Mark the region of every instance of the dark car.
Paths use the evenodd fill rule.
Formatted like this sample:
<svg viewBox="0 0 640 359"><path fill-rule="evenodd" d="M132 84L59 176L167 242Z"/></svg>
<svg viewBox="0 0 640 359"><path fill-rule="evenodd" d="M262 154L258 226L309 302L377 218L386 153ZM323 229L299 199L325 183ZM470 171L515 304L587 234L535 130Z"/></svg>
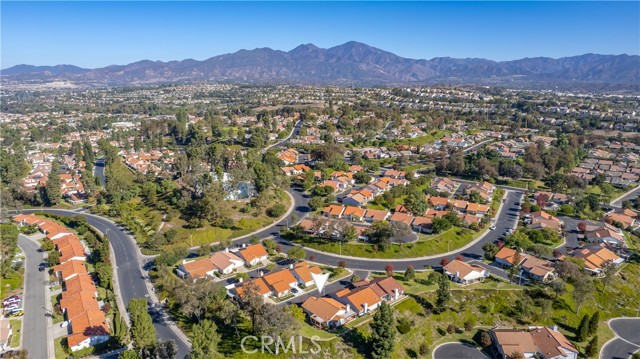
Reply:
<svg viewBox="0 0 640 359"><path fill-rule="evenodd" d="M40 272L44 271L47 267L47 264L45 263L40 263L39 266L39 268L38 268Z"/></svg>

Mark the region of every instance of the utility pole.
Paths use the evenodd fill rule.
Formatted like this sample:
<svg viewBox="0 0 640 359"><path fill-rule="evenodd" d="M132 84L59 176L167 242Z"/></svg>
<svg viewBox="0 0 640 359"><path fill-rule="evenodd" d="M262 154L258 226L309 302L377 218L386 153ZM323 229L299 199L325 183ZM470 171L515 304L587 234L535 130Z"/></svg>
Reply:
<svg viewBox="0 0 640 359"><path fill-rule="evenodd" d="M190 236L190 248L193 248L192 235L191 233Z"/></svg>

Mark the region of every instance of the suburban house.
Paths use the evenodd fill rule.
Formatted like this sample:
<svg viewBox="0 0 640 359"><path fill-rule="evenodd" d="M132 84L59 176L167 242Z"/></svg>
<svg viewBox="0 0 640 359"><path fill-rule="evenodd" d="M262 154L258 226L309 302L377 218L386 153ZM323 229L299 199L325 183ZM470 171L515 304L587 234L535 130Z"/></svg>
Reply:
<svg viewBox="0 0 640 359"><path fill-rule="evenodd" d="M547 282L555 278L554 270L555 270L552 262L529 255L526 255L524 260L521 264L521 268L526 275L530 278L537 281L543 282Z"/></svg>
<svg viewBox="0 0 640 359"><path fill-rule="evenodd" d="M234 254L227 251L220 251L222 252L217 252L211 255L209 259L213 264L216 269L222 274L229 274L236 270L244 265L244 261L240 258Z"/></svg>
<svg viewBox="0 0 640 359"><path fill-rule="evenodd" d="M433 219L431 218L420 216L416 216L418 217L415 217L411 225L413 230L420 232L427 233L431 233L432 229Z"/></svg>
<svg viewBox="0 0 640 359"><path fill-rule="evenodd" d="M89 274L88 273L85 266L83 261L71 260L55 266L53 268L53 273L58 277L60 281L65 281L77 275Z"/></svg>
<svg viewBox="0 0 640 359"><path fill-rule="evenodd" d="M550 359L577 359L579 351L575 347L566 337L555 328L537 327L529 330L507 329L490 329L490 335L495 350L500 357L511 357L521 355L527 359L537 358Z"/></svg>
<svg viewBox="0 0 640 359"><path fill-rule="evenodd" d="M620 227L624 229L635 227L637 223L638 215L637 213L629 209L619 209L610 212L605 215L605 221L612 224Z"/></svg>
<svg viewBox="0 0 640 359"><path fill-rule="evenodd" d="M344 305L349 305L352 310L357 313L358 317L364 315L376 309L382 301L381 297L369 286L361 286L345 293L339 292L343 296L334 295L338 297L335 299Z"/></svg>
<svg viewBox="0 0 640 359"><path fill-rule="evenodd" d="M608 223L605 223L600 226L593 228L588 228L585 234L585 240L589 242L596 243L605 243L617 247L626 247L626 242L625 237L622 230Z"/></svg>
<svg viewBox="0 0 640 359"><path fill-rule="evenodd" d="M278 297L282 297L290 293L292 288L297 287L298 281L289 269L283 269L278 271L272 272L263 276L263 279L267 284L270 289L272 289L273 296Z"/></svg>
<svg viewBox="0 0 640 359"><path fill-rule="evenodd" d="M404 287L392 277L379 277L373 279L369 281L365 280L355 283L355 286L358 287L366 286L374 290L375 293L383 300L392 302L401 298L404 294Z"/></svg>
<svg viewBox="0 0 640 359"><path fill-rule="evenodd" d="M587 247L574 250L571 254L573 257L581 259L585 265L585 270L591 274L597 275L601 274L604 268L610 263L616 265L620 265L624 260L610 250L603 244L598 244Z"/></svg>
<svg viewBox="0 0 640 359"><path fill-rule="evenodd" d="M530 214L528 228L540 230L546 228L550 228L560 232L563 228L564 222L556 217L549 214L543 211L539 211Z"/></svg>
<svg viewBox="0 0 640 359"><path fill-rule="evenodd" d="M469 284L481 281L485 278L489 276L489 271L484 268L480 266L467 263L463 261L457 260L453 260L447 264L443 267L444 273L448 275L451 280L457 283L464 284Z"/></svg>
<svg viewBox="0 0 640 359"><path fill-rule="evenodd" d="M429 204L436 210L445 210L449 202L449 198L432 196L428 198L428 200Z"/></svg>
<svg viewBox="0 0 640 359"><path fill-rule="evenodd" d="M213 277L216 271L221 274L229 274L244 265L244 261L234 254L227 251L221 251L213 254L207 258L205 258L193 261L184 261L177 269L177 273L182 277L188 277L194 280L208 276Z"/></svg>
<svg viewBox="0 0 640 359"><path fill-rule="evenodd" d="M331 204L323 209L322 213L324 217L338 219L342 217L342 213L344 212L345 208L342 206L334 204Z"/></svg>
<svg viewBox="0 0 640 359"><path fill-rule="evenodd" d="M312 273L321 274L322 272L320 268L303 261L291 266L290 268L286 268L266 274L265 274L246 283L240 282L228 293L232 296L242 297L246 289L246 285L251 282L255 287L259 294L266 298L272 296L279 298L283 297L291 293L291 289L300 286L308 287L314 284L312 276Z"/></svg>
<svg viewBox="0 0 640 359"><path fill-rule="evenodd" d="M506 247L502 247L495 256L495 261L503 267L509 267L514 265L515 260L516 250ZM517 265L521 264L526 258L526 254L520 252L520 259Z"/></svg>
<svg viewBox="0 0 640 359"><path fill-rule="evenodd" d="M292 273L297 280L299 284L304 287L308 287L314 285L314 282L312 274L322 274L322 271L320 267L311 265L305 261L301 261L303 262L296 263L291 270Z"/></svg>
<svg viewBox="0 0 640 359"><path fill-rule="evenodd" d="M351 310L350 305L345 305L332 298L322 297L309 297L301 306L304 311L309 317L311 323L319 327L328 328L335 328L343 325L355 317L355 313Z"/></svg>
<svg viewBox="0 0 640 359"><path fill-rule="evenodd" d="M389 211L385 210L368 209L364 217L366 222L382 221L388 218L389 214Z"/></svg>
<svg viewBox="0 0 640 359"><path fill-rule="evenodd" d="M458 184L454 181L448 178L442 178L438 177L433 180L430 186L430 188L440 193L447 193L452 194L457 190Z"/></svg>
<svg viewBox="0 0 640 359"><path fill-rule="evenodd" d="M250 245L242 249L238 252L240 256L245 262L247 266L253 266L263 262L268 259L268 254L266 250L262 244L258 243L256 244Z"/></svg>
<svg viewBox="0 0 640 359"><path fill-rule="evenodd" d="M109 339L109 332L106 319L103 312L99 310L91 310L83 313L71 319L71 333L67 338L68 345L71 351L76 351L105 342Z"/></svg>
<svg viewBox="0 0 640 359"><path fill-rule="evenodd" d="M359 207L353 206L346 206L342 214L343 217L351 221L358 222L362 222L364 219L365 214L367 210Z"/></svg>

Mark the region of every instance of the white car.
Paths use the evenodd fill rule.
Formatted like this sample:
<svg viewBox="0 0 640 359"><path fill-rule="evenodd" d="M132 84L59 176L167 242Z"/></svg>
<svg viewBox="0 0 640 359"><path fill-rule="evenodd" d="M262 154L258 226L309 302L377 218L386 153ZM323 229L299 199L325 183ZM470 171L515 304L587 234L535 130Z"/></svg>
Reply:
<svg viewBox="0 0 640 359"><path fill-rule="evenodd" d="M494 230L497 228L495 227L497 226L493 225L489 227L490 230Z"/></svg>

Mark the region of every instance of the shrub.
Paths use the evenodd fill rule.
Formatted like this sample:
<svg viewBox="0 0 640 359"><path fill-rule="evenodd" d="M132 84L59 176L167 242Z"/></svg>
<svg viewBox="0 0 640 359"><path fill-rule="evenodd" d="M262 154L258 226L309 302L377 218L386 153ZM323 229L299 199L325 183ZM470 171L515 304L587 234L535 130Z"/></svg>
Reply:
<svg viewBox="0 0 640 359"><path fill-rule="evenodd" d="M429 347L425 342L421 343L418 350L419 354L423 357L427 355L429 352Z"/></svg>
<svg viewBox="0 0 640 359"><path fill-rule="evenodd" d="M449 324L446 329L446 332L450 334L451 334L455 333L456 329L455 325L451 324Z"/></svg>
<svg viewBox="0 0 640 359"><path fill-rule="evenodd" d="M464 327L465 331L471 331L473 329L474 325L473 321L469 320L464 322Z"/></svg>
<svg viewBox="0 0 640 359"><path fill-rule="evenodd" d="M410 321L405 318L400 318L398 321L397 328L398 332L399 332L402 334L406 334L406 333L410 332L412 325Z"/></svg>
<svg viewBox="0 0 640 359"><path fill-rule="evenodd" d="M280 217L286 213L287 209L283 204L276 204L267 210L268 217L269 216L273 218L277 218Z"/></svg>

